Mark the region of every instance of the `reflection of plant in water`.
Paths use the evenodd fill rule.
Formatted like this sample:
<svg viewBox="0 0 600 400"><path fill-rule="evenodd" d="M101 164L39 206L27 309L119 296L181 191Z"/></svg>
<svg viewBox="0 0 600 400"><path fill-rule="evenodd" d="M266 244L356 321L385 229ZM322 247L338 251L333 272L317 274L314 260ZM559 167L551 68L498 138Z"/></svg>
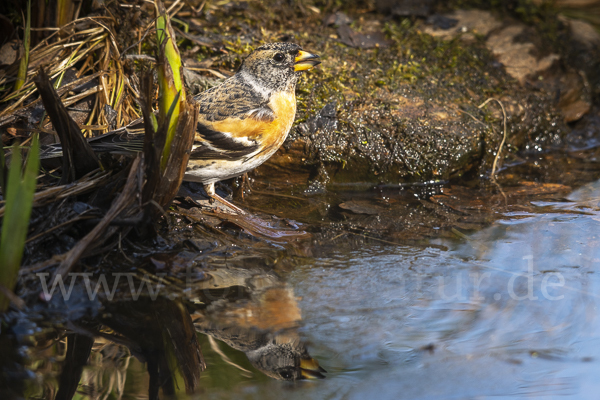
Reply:
<svg viewBox="0 0 600 400"><path fill-rule="evenodd" d="M91 399L121 399L125 391L125 387L131 358L131 354L129 350L126 346L111 342L102 337L95 340L93 350L88 361L89 366L85 368L81 376L79 393L87 395Z"/></svg>

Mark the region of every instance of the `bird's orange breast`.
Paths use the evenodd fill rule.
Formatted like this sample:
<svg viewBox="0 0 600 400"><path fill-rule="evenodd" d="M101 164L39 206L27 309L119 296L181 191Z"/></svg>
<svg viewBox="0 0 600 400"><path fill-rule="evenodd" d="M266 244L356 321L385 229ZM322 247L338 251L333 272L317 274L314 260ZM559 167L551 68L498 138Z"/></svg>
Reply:
<svg viewBox="0 0 600 400"><path fill-rule="evenodd" d="M275 150L279 148L283 143L294 122L296 111L296 101L294 91L282 92L272 95L270 99L269 105L276 116L275 120L269 123L269 128L264 132L261 142L268 148Z"/></svg>
<svg viewBox="0 0 600 400"><path fill-rule="evenodd" d="M200 122L220 132L226 132L234 138L241 140L245 139L260 142L262 149L261 153L267 153L271 150L275 150L282 145L295 119L296 107L296 101L294 91L290 92L282 92L271 95L269 105L275 116L272 121L256 119L250 116L243 119L235 118L230 118L220 121L207 121L201 118Z"/></svg>

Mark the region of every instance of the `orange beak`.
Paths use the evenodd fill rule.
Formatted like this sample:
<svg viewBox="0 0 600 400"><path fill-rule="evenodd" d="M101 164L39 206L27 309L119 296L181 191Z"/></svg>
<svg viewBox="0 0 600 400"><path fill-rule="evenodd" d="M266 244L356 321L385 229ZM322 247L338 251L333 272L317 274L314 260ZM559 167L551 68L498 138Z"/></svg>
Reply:
<svg viewBox="0 0 600 400"><path fill-rule="evenodd" d="M326 370L319 366L318 362L314 359L311 358L307 359L301 359L300 364L301 375L303 379L322 379L326 377L321 373L326 373Z"/></svg>
<svg viewBox="0 0 600 400"><path fill-rule="evenodd" d="M295 58L294 71L301 71L308 70L322 62L318 60L320 56L313 54L300 50Z"/></svg>

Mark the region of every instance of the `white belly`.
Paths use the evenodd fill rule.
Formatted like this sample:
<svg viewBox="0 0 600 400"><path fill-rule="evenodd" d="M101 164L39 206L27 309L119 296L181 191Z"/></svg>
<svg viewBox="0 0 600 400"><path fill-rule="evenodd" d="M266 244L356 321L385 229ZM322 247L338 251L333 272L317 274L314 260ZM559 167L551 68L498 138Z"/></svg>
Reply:
<svg viewBox="0 0 600 400"><path fill-rule="evenodd" d="M205 184L209 184L239 176L254 169L259 166L271 157L277 150L276 148L268 152L263 153L255 157L249 156L241 160L216 160L211 162L207 162L206 165L192 169L188 168L184 176L185 181L199 182Z"/></svg>

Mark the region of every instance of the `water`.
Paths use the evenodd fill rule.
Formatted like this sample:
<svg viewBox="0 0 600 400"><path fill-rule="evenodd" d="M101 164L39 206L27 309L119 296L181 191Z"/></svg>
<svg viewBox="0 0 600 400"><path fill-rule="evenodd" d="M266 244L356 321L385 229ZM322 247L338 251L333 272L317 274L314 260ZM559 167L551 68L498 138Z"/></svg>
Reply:
<svg viewBox="0 0 600 400"><path fill-rule="evenodd" d="M301 257L283 252L285 258L298 260L290 268L254 256L238 266L227 256L218 269L208 270L213 279L197 281L193 298L183 301L177 295L157 301L108 304L93 321L71 321L65 324L81 334L96 332L91 354L80 375L73 373L71 385L77 388L76 398L148 398L149 389L172 378L170 390L180 398L199 399L488 399L597 399L600 369L600 280L597 272L600 258L600 181L593 181L571 192L557 191L548 196L526 195L518 206L506 205L503 195L495 195L493 204L484 198L470 203L492 208L495 222L484 216L485 228L473 230L471 224L459 219L436 238L396 241L384 239L357 240L357 233L323 241ZM19 343L25 369L8 377L8 382L24 382L25 398L52 398L57 388L69 384L59 372L74 359L67 356L63 336L48 334L46 339ZM187 345L197 336L207 369L201 373L194 394L185 395L186 376L194 375L194 348ZM147 366L156 356L165 363L162 371L149 376ZM195 254L178 255L177 268L183 271ZM369 199L356 199L352 206L359 210L372 210ZM405 207L400 198L398 207L426 216L429 208ZM388 217L395 209L378 206ZM288 381L301 376L326 378ZM205 271L206 265L197 265L198 271ZM457 202L452 209L462 212ZM455 196L463 193L451 188Z"/></svg>
<svg viewBox="0 0 600 400"><path fill-rule="evenodd" d="M460 241L438 240L424 247L380 245L373 244L354 251L332 251L291 272L286 280L297 296L302 314L301 336L307 341L311 354L329 371L325 380L293 384L271 381L238 383L232 393L228 388L220 395L244 398L318 398L347 399L494 398L595 399L600 388L598 381L600 348L599 278L596 271L600 258L600 180L582 187L560 202L534 202L536 212L507 215L492 225Z"/></svg>

